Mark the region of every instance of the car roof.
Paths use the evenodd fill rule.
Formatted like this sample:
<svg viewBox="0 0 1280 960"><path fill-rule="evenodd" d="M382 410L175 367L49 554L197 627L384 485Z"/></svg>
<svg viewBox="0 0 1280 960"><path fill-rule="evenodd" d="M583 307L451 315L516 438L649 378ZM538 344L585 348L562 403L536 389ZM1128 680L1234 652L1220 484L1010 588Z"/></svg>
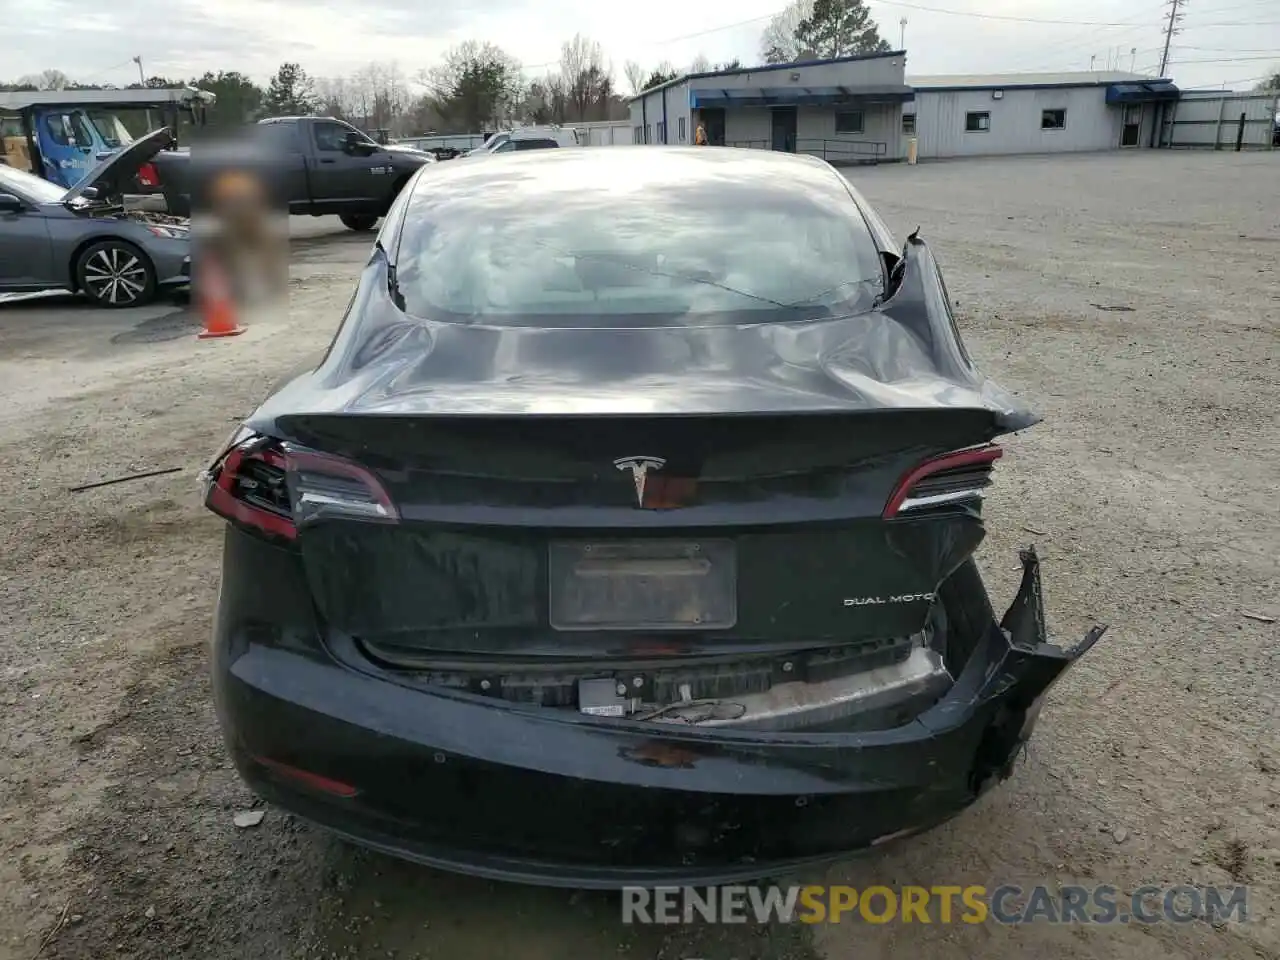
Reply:
<svg viewBox="0 0 1280 960"><path fill-rule="evenodd" d="M740 195L740 188L747 183L757 183L761 189L807 192L822 191L837 199L856 193L831 166L816 158L774 151L720 147L668 147L649 145L617 145L565 150L547 150L498 155L489 164L442 164L429 180L417 179L411 201L436 199L451 188L469 189L491 181L507 186L518 163L520 195L532 199L565 191L594 190L606 194L622 189L656 191L673 186Z"/></svg>

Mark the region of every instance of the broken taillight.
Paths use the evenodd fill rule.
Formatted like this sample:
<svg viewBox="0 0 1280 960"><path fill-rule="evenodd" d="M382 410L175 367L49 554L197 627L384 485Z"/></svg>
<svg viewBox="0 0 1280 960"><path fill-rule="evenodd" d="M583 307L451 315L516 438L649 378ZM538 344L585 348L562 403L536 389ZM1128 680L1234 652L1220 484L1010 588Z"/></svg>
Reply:
<svg viewBox="0 0 1280 960"><path fill-rule="evenodd" d="M276 445L264 437L257 437L235 444L206 474L206 506L234 524L277 539L295 540L299 524L320 517L391 521L398 520L398 512L380 481L366 468L337 456Z"/></svg>
<svg viewBox="0 0 1280 960"><path fill-rule="evenodd" d="M882 512L882 519L889 519L910 511L981 497L985 488L990 485L994 464L1004 453L997 444L951 452L925 461L908 472L896 485Z"/></svg>
<svg viewBox="0 0 1280 960"><path fill-rule="evenodd" d="M209 473L205 501L211 510L235 524L272 537L291 540L296 537L296 529L287 487L284 458L280 452L265 446L259 441L251 441L232 447Z"/></svg>

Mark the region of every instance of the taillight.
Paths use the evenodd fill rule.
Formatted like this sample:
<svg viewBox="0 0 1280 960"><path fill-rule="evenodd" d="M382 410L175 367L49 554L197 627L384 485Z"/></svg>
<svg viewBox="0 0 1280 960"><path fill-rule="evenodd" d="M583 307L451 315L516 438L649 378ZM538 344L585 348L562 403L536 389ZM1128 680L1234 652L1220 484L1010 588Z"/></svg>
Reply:
<svg viewBox="0 0 1280 960"><path fill-rule="evenodd" d="M905 512L983 496L983 489L990 485L994 462L1004 454L1000 446L990 445L952 452L928 460L909 471L896 485L883 510L882 518L889 519Z"/></svg>
<svg viewBox="0 0 1280 960"><path fill-rule="evenodd" d="M309 520L323 517L389 521L398 521L398 512L380 481L366 468L337 456L273 444L268 438L257 437L237 443L207 473L206 506L233 523L272 537L294 541L299 526Z"/></svg>
<svg viewBox="0 0 1280 960"><path fill-rule="evenodd" d="M141 165L137 174L137 178L140 184L145 187L156 187L160 186L160 180L156 169L153 163L148 162Z"/></svg>
<svg viewBox="0 0 1280 960"><path fill-rule="evenodd" d="M234 523L274 537L291 540L297 536L287 487L285 461L280 451L263 446L260 440L241 444L232 448L212 471L206 495L206 505L216 513Z"/></svg>

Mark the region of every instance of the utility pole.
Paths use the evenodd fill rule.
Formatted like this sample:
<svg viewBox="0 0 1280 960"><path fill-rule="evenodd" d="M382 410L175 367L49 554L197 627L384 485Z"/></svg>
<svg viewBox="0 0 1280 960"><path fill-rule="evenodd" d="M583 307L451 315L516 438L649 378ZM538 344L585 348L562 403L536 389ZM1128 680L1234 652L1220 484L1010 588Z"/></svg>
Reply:
<svg viewBox="0 0 1280 960"><path fill-rule="evenodd" d="M145 78L143 65L141 56L138 55L131 58L133 62L137 63L139 74L139 83L145 87Z"/></svg>
<svg viewBox="0 0 1280 960"><path fill-rule="evenodd" d="M905 30L908 22L906 17L902 17L900 21L900 41L899 50L905 50Z"/></svg>
<svg viewBox="0 0 1280 960"><path fill-rule="evenodd" d="M1137 50L1136 47L1132 47L1130 52L1131 54L1131 62L1130 73L1133 72L1136 65L1136 54Z"/></svg>
<svg viewBox="0 0 1280 960"><path fill-rule="evenodd" d="M1170 0L1170 10L1165 31L1165 40L1159 68L1158 76L1162 78L1166 76L1166 70L1168 63L1171 42L1174 35L1179 32L1177 25L1183 18L1180 9L1188 0Z"/></svg>

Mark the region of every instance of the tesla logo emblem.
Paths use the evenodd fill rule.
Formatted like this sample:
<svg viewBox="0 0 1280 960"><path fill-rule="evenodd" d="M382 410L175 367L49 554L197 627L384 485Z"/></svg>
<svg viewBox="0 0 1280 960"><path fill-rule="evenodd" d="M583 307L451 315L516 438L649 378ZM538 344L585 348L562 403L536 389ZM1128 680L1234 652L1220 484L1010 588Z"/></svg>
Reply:
<svg viewBox="0 0 1280 960"><path fill-rule="evenodd" d="M645 506L645 493L646 479L649 472L660 470L667 463L664 459L653 457L625 457L614 461L615 467L621 471L631 471L634 483L638 506Z"/></svg>

